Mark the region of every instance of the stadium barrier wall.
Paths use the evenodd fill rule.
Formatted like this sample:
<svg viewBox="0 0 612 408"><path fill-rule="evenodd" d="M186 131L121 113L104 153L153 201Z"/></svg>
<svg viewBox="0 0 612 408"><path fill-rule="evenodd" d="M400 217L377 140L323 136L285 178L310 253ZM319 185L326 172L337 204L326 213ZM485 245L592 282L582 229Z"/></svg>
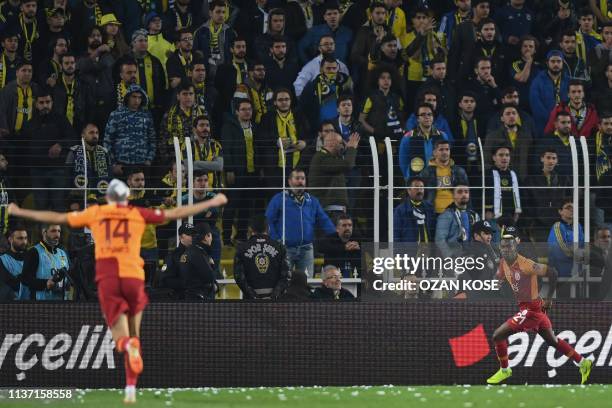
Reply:
<svg viewBox="0 0 612 408"><path fill-rule="evenodd" d="M142 339L145 370L138 384L143 387L202 387L415 384L482 384L498 367L491 338L494 329L517 311L515 303L493 302L428 301L396 303L297 303L229 302L202 304L155 303L146 310L142 330ZM0 383L4 387L71 387L94 388L121 387L123 383L123 361L113 351L112 339L103 321L97 304L22 304L0 304ZM591 383L612 383L612 302L558 302L551 311L551 319L558 335L595 361ZM510 338L510 364L515 370L509 384L539 383L560 384L578 384L580 378L578 370L571 361L546 346L541 337L519 332Z"/></svg>

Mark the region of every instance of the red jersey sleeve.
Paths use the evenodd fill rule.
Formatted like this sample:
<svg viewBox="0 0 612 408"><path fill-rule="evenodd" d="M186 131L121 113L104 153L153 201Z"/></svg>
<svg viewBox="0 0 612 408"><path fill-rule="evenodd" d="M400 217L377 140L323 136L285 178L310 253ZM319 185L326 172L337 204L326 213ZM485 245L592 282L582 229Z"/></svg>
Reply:
<svg viewBox="0 0 612 408"><path fill-rule="evenodd" d="M95 215L97 212L99 206L95 205L84 210L79 212L75 211L67 215L67 221L69 226L73 228L79 228L88 226L95 221Z"/></svg>
<svg viewBox="0 0 612 408"><path fill-rule="evenodd" d="M147 224L161 224L165 222L165 215L163 210L159 209L152 209L137 207L137 209Z"/></svg>
<svg viewBox="0 0 612 408"><path fill-rule="evenodd" d="M496 277L498 280L505 281L506 279L506 277L503 268L503 264L501 261L500 263L497 270Z"/></svg>

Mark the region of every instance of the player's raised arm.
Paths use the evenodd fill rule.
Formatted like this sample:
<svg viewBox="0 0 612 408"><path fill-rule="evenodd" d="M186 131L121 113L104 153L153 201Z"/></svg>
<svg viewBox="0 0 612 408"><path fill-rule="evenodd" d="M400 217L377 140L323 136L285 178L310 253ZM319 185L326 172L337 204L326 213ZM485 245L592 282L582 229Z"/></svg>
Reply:
<svg viewBox="0 0 612 408"><path fill-rule="evenodd" d="M219 207L226 204L228 202L227 198L224 194L220 193L216 195L212 199L200 202L193 205L178 207L173 209L165 210L164 214L166 221L168 221L185 218L205 211L212 208Z"/></svg>
<svg viewBox="0 0 612 408"><path fill-rule="evenodd" d="M8 214L19 218L23 218L32 220L38 222L42 223L55 224L68 224L67 217L68 213L63 213L51 211L42 211L32 210L21 208L17 205L11 202L8 207Z"/></svg>

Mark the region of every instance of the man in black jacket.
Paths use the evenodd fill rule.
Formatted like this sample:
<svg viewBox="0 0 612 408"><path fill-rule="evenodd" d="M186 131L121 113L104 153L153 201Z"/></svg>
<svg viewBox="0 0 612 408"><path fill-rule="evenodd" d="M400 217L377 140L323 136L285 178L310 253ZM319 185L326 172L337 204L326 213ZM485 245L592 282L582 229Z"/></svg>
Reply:
<svg viewBox="0 0 612 408"><path fill-rule="evenodd" d="M322 285L314 290L312 296L313 299L324 300L337 300L354 299L355 297L351 292L344 288L342 288L342 276L340 270L335 266L329 265L324 267L322 273L321 272Z"/></svg>
<svg viewBox="0 0 612 408"><path fill-rule="evenodd" d="M216 282L213 269L213 261L210 255L212 239L212 232L208 223L201 223L196 226L197 234L193 243L180 258L180 266L181 286L185 296L185 300L195 302L200 302L208 300L214 300L216 289Z"/></svg>
<svg viewBox="0 0 612 408"><path fill-rule="evenodd" d="M264 216L259 215L252 217L249 221L248 240L237 247L234 259L234 277L243 294L244 299L269 299L276 300L283 294L289 285L291 277L285 247L280 243L269 238L267 222Z"/></svg>
<svg viewBox="0 0 612 408"><path fill-rule="evenodd" d="M185 255L186 249L192 246L193 237L198 233L195 227L189 223L184 223L179 228L179 245L169 253L165 259L165 263L161 270L160 286L164 288L174 289L178 299L184 299L184 289L182 285L180 269L181 260Z"/></svg>
<svg viewBox="0 0 612 408"><path fill-rule="evenodd" d="M323 253L324 257L324 265L332 265L336 267L341 271L344 278L353 278L355 274L360 275L361 265L361 249L359 240L353 234L353 220L347 215L340 215L336 220L336 234L328 236L320 242L319 251Z"/></svg>

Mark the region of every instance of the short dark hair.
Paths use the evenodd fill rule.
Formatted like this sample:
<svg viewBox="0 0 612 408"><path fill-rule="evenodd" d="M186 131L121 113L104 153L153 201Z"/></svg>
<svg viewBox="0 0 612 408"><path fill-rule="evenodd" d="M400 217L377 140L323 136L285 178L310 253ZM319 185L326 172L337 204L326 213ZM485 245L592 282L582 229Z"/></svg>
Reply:
<svg viewBox="0 0 612 408"><path fill-rule="evenodd" d="M349 215L342 213L336 217L335 224L338 225L341 221L350 220L351 222L353 221L351 217Z"/></svg>
<svg viewBox="0 0 612 408"><path fill-rule="evenodd" d="M518 93L518 91L516 87L512 86L506 86L506 87L502 89L501 96L503 97L507 95L515 93L515 92Z"/></svg>
<svg viewBox="0 0 612 408"><path fill-rule="evenodd" d="M418 114L419 110L422 108L426 108L430 109L433 114L435 111L435 110L431 104L423 102L423 103L418 104L415 110L415 113Z"/></svg>
<svg viewBox="0 0 612 408"><path fill-rule="evenodd" d="M63 59L69 57L73 57L75 60L76 62L77 58L76 53L69 51L67 52L61 56L60 57L60 64L63 63Z"/></svg>
<svg viewBox="0 0 612 408"><path fill-rule="evenodd" d="M605 119L612 118L612 111L604 111L599 114L600 123L602 119Z"/></svg>
<svg viewBox="0 0 612 408"><path fill-rule="evenodd" d="M327 119L329 120L326 120L322 121L319 127L319 131L322 131L323 127L326 126L330 125L336 129L336 125L334 121Z"/></svg>
<svg viewBox="0 0 612 408"><path fill-rule="evenodd" d="M386 43L393 42L397 42L397 39L393 34L389 33L385 35L384 35L381 40L380 43L381 45Z"/></svg>
<svg viewBox="0 0 612 408"><path fill-rule="evenodd" d="M268 230L268 225L266 217L264 215L258 214L260 215L255 215L250 218L248 222L248 227L252 229L254 233L264 233Z"/></svg>
<svg viewBox="0 0 612 408"><path fill-rule="evenodd" d="M473 91L467 90L466 90L462 92L461 93L459 96L458 101L461 101L464 97L468 97L472 98L476 101L477 100L477 96L476 95Z"/></svg>
<svg viewBox="0 0 612 408"><path fill-rule="evenodd" d="M564 30L559 37L559 41L560 43L563 39L563 37L576 37L576 32L572 29L566 29L568 30Z"/></svg>
<svg viewBox="0 0 612 408"><path fill-rule="evenodd" d="M408 187L412 187L413 183L419 181L423 183L424 185L426 184L425 179L419 176L412 176L411 178L407 180L406 185Z"/></svg>
<svg viewBox="0 0 612 408"><path fill-rule="evenodd" d="M271 48L276 43L283 43L287 44L287 41L283 36L279 35L274 35L271 40L270 47Z"/></svg>
<svg viewBox="0 0 612 408"><path fill-rule="evenodd" d="M569 203L573 204L573 198L571 197L564 197L559 203L558 210L562 210L565 205Z"/></svg>
<svg viewBox="0 0 612 408"><path fill-rule="evenodd" d="M490 57L486 56L481 56L477 58L474 64L474 68L478 68L479 63L485 61L491 63L492 65L492 60Z"/></svg>
<svg viewBox="0 0 612 408"><path fill-rule="evenodd" d="M496 32L497 30L497 26L494 19L487 17L479 22L477 26L477 31L481 31L484 26L488 24L494 24L495 26Z"/></svg>
<svg viewBox="0 0 612 408"><path fill-rule="evenodd" d="M518 112L518 107L512 104L506 103L502 105L500 112L503 114L505 111L505 110L510 108L516 110Z"/></svg>
<svg viewBox="0 0 612 408"><path fill-rule="evenodd" d="M177 31L176 39L180 39L183 34L193 34L193 32L190 28L184 27L178 30Z"/></svg>
<svg viewBox="0 0 612 408"><path fill-rule="evenodd" d="M434 143L434 149L436 149L441 145L450 145L450 143L448 140L441 137L436 137Z"/></svg>
<svg viewBox="0 0 612 408"><path fill-rule="evenodd" d="M540 45L540 44L537 38L531 35L527 34L527 35L522 36L519 41L519 49L522 47L524 42L529 41L533 41L535 45L535 49L538 50Z"/></svg>
<svg viewBox="0 0 612 408"><path fill-rule="evenodd" d="M270 18L274 15L282 15L284 18L286 15L285 11L283 8L277 7L278 8L274 8L269 11L269 18L272 19Z"/></svg>
<svg viewBox="0 0 612 408"><path fill-rule="evenodd" d="M570 113L564 110L559 110L555 115L555 120L562 116L567 117L571 117Z"/></svg>
<svg viewBox="0 0 612 408"><path fill-rule="evenodd" d="M293 103L293 93L287 88L283 87L279 87L274 90L273 96L272 100L275 101L280 93L287 93L290 97Z"/></svg>
<svg viewBox="0 0 612 408"><path fill-rule="evenodd" d="M253 104L251 100L246 98L239 98L241 99L237 99L235 103L235 110L238 111L241 105L245 103L251 105L249 106L253 107Z"/></svg>
<svg viewBox="0 0 612 408"><path fill-rule="evenodd" d="M547 153L552 153L557 154L557 152L556 148L552 147L550 147L547 145L545 145L540 151L540 157L542 157Z"/></svg>
<svg viewBox="0 0 612 408"><path fill-rule="evenodd" d="M578 14L578 18L580 18L585 16L589 16L595 17L595 15L591 9L591 8L587 6L580 9L577 14Z"/></svg>
<svg viewBox="0 0 612 408"><path fill-rule="evenodd" d="M233 39L230 45L232 49L234 47L236 42L245 42L246 45L247 41L244 37L238 36L237 37Z"/></svg>
<svg viewBox="0 0 612 408"><path fill-rule="evenodd" d="M338 63L338 62L333 56L329 55L326 55L321 59L320 66L323 67L323 65L327 63L340 65Z"/></svg>
<svg viewBox="0 0 612 408"><path fill-rule="evenodd" d="M583 89L583 91L585 87L583 81L579 79L571 79L568 84L568 89L572 86L581 86Z"/></svg>
<svg viewBox="0 0 612 408"><path fill-rule="evenodd" d="M209 10L213 10L217 7L226 7L226 3L222 0L214 0L210 2L209 6Z"/></svg>
<svg viewBox="0 0 612 408"><path fill-rule="evenodd" d="M123 68L123 67L127 65L138 66L138 65L135 59L126 57L123 57L119 63L119 71L120 73Z"/></svg>
<svg viewBox="0 0 612 408"><path fill-rule="evenodd" d="M208 116L204 115L198 115L200 116L195 117L193 121L193 126L194 128L197 127L198 123L201 121L208 121L210 124L210 119Z"/></svg>
<svg viewBox="0 0 612 408"><path fill-rule="evenodd" d="M292 169L288 176L288 178L294 177L293 176L293 175L298 173L302 173L306 174L306 172L304 168L300 167L295 167L297 168Z"/></svg>
<svg viewBox="0 0 612 408"><path fill-rule="evenodd" d="M182 80L177 87L176 90L177 95L182 92L184 91L188 91L190 88L194 88L194 86L192 82L188 80Z"/></svg>
<svg viewBox="0 0 612 408"><path fill-rule="evenodd" d="M499 150L504 149L508 149L511 154L513 150L513 149L511 145L507 144L498 144L500 145L496 145L492 150L492 155L496 155Z"/></svg>
<svg viewBox="0 0 612 408"><path fill-rule="evenodd" d="M373 13L374 9L382 7L383 9L384 7L386 11L387 10L386 6L382 1L376 0L377 1L372 1L369 7L369 11Z"/></svg>

